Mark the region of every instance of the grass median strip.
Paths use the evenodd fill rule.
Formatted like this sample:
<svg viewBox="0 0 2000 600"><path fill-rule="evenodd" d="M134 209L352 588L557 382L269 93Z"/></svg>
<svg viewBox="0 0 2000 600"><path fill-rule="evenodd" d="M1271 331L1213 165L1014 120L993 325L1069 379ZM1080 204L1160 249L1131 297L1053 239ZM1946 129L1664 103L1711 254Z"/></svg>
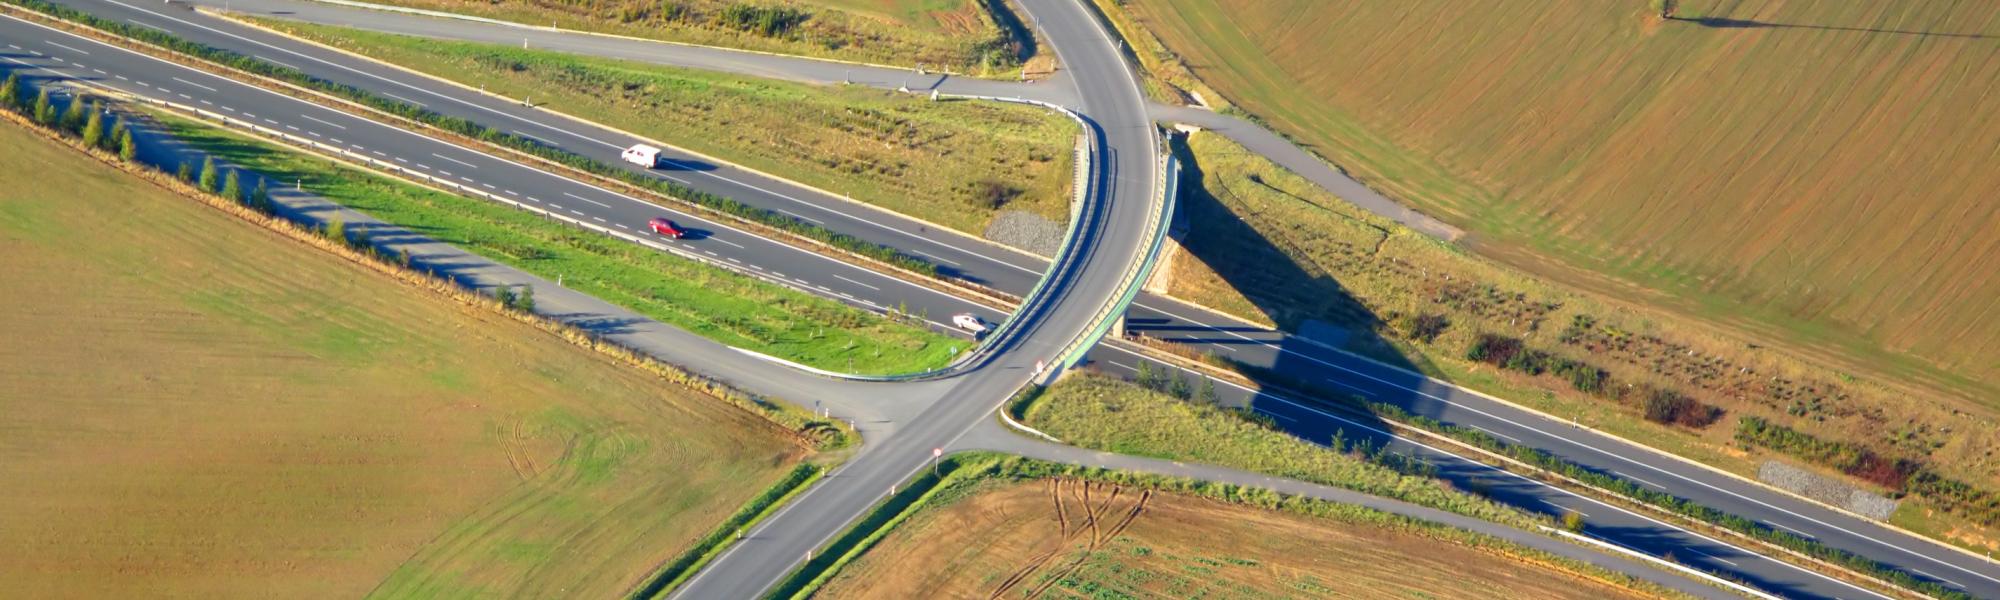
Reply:
<svg viewBox="0 0 2000 600"><path fill-rule="evenodd" d="M1023 211L1056 224L1066 224L1076 128L1069 119L1044 109L1022 105L960 101L931 102L925 97L854 86L819 86L500 45L441 40L257 17L253 22L458 83L533 102L551 110L619 128L772 173L978 236L1001 211ZM669 170L700 171L706 164L668 166Z"/></svg>
<svg viewBox="0 0 2000 600"><path fill-rule="evenodd" d="M333 201L391 223L549 279L561 278L567 285L646 316L731 345L830 370L883 374L919 371L942 366L968 344L920 327L903 324L832 301L555 222L498 204L432 190L343 167L198 122L169 116L160 118L166 129L193 148L281 181L293 181Z"/></svg>
<svg viewBox="0 0 2000 600"><path fill-rule="evenodd" d="M1338 451L1304 441L1260 422L1256 416L1203 403L1184 401L1125 380L1081 371L1048 388L1023 409L1028 424L1075 446L1124 454L1214 464L1355 490L1514 526L1532 528L1548 521L1451 488L1447 484L1422 472L1425 466L1400 460L1401 455L1357 447Z"/></svg>

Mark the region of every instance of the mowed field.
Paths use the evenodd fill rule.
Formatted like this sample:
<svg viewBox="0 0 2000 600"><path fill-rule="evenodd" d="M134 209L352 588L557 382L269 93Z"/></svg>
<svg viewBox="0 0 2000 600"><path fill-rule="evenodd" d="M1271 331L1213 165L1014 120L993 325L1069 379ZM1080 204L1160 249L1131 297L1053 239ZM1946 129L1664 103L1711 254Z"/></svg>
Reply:
<svg viewBox="0 0 2000 600"><path fill-rule="evenodd" d="M1528 271L1724 322L1864 371L1877 369L1991 400L2000 381L2000 260L2000 168L2000 101L2000 4L1985 2L1777 2L1682 1L1681 20L1662 21L1641 2L1322 2L1311 0L1134 0L1126 7L1229 100L1383 190L1473 232L1473 247Z"/></svg>
<svg viewBox="0 0 2000 600"><path fill-rule="evenodd" d="M806 452L778 428L725 403L669 384L501 315L422 291L133 178L7 125L0 136L0 272L0 452L0 580L19 597L297 597L426 596L617 597L789 471Z"/></svg>
<svg viewBox="0 0 2000 600"><path fill-rule="evenodd" d="M918 514L845 569L818 596L828 598L1282 598L1305 597L1382 598L1490 598L1497 589L1511 597L1602 600L1649 597L1608 583L1497 553L1375 524L1349 523L1165 493L1152 493L1087 482L1046 480L1022 483L987 482L956 501Z"/></svg>

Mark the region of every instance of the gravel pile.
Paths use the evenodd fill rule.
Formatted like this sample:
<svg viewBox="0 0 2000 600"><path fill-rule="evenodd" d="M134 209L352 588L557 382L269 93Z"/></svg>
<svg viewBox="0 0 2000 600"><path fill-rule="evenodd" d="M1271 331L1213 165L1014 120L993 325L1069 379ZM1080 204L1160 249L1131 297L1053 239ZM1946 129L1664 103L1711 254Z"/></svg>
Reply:
<svg viewBox="0 0 2000 600"><path fill-rule="evenodd" d="M1761 481L1815 500L1848 510L1873 519L1885 520L1897 509L1898 501L1869 492L1839 480L1776 461L1764 461L1759 468L1758 477Z"/></svg>
<svg viewBox="0 0 2000 600"><path fill-rule="evenodd" d="M1054 256L1059 250L1066 231L1063 225L1031 213L1016 210L1002 211L992 222L983 234L986 239L1046 256Z"/></svg>

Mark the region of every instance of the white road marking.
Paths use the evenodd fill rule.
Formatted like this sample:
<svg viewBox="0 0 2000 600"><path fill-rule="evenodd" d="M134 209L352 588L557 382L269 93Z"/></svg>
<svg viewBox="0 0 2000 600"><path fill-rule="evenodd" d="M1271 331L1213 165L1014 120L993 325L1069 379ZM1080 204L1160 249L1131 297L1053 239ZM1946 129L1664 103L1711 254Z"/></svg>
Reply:
<svg viewBox="0 0 2000 600"><path fill-rule="evenodd" d="M478 168L477 166L467 162L455 159L435 153L431 153L432 156L449 161L463 165L470 168Z"/></svg>
<svg viewBox="0 0 2000 600"><path fill-rule="evenodd" d="M1667 489L1657 484L1616 470L1610 472L1616 476L1632 480L1639 483L1661 489Z"/></svg>
<svg viewBox="0 0 2000 600"><path fill-rule="evenodd" d="M303 114L298 115L302 118L320 123L343 130L347 130L346 126L341 125Z"/></svg>
<svg viewBox="0 0 2000 600"><path fill-rule="evenodd" d="M178 77L171 77L172 80L212 92L219 92L216 88L200 84Z"/></svg>
<svg viewBox="0 0 2000 600"><path fill-rule="evenodd" d="M125 20L136 25L162 31L166 31L166 29L147 23L129 18Z"/></svg>
<svg viewBox="0 0 2000 600"><path fill-rule="evenodd" d="M1469 427L1487 434L1504 439L1517 444L1522 443L1516 438L1503 434L1475 425L1466 425Z"/></svg>
<svg viewBox="0 0 2000 600"><path fill-rule="evenodd" d="M1686 549L1689 553L1726 564L1732 567L1739 566L1735 562L1698 551L1690 548L1691 549Z"/></svg>
<svg viewBox="0 0 2000 600"><path fill-rule="evenodd" d="M293 65L265 57L260 55L252 54L252 57L259 60L275 64L297 71L303 71L294 65Z"/></svg>
<svg viewBox="0 0 2000 600"><path fill-rule="evenodd" d="M564 195L576 199L591 203L606 208L610 208L610 205L594 200L593 200L567 192L563 192Z"/></svg>
<svg viewBox="0 0 2000 600"><path fill-rule="evenodd" d="M735 247L739 249L744 249L745 247L739 244L723 239L711 236L708 239L715 242Z"/></svg>
<svg viewBox="0 0 2000 600"><path fill-rule="evenodd" d="M876 291L880 291L879 287L865 283L836 274L832 277L857 285Z"/></svg>
<svg viewBox="0 0 2000 600"><path fill-rule="evenodd" d="M378 92L383 95L392 98L420 107L425 107L426 105L420 102L386 92Z"/></svg>
<svg viewBox="0 0 2000 600"><path fill-rule="evenodd" d="M1957 587L1963 588L1964 586L1952 580L1937 576L1921 570L1912 568L1911 571L1916 574L1950 584Z"/></svg>
<svg viewBox="0 0 2000 600"><path fill-rule="evenodd" d="M90 55L90 52L52 41L44 41L50 45L62 48L86 55Z"/></svg>

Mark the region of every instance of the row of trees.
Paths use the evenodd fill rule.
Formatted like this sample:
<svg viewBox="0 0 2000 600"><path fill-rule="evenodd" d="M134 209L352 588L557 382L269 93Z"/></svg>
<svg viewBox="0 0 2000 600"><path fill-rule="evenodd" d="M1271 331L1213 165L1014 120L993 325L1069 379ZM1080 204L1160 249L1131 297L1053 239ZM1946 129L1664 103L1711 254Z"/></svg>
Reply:
<svg viewBox="0 0 2000 600"><path fill-rule="evenodd" d="M18 73L10 73L0 85L0 107L23 115L44 126L80 139L85 145L116 154L126 161L134 160L136 147L132 134L124 118L118 115L108 129L105 120L106 112L100 101L92 100L88 102L81 96L73 97L64 109L58 111L47 87L43 87L30 99Z"/></svg>

